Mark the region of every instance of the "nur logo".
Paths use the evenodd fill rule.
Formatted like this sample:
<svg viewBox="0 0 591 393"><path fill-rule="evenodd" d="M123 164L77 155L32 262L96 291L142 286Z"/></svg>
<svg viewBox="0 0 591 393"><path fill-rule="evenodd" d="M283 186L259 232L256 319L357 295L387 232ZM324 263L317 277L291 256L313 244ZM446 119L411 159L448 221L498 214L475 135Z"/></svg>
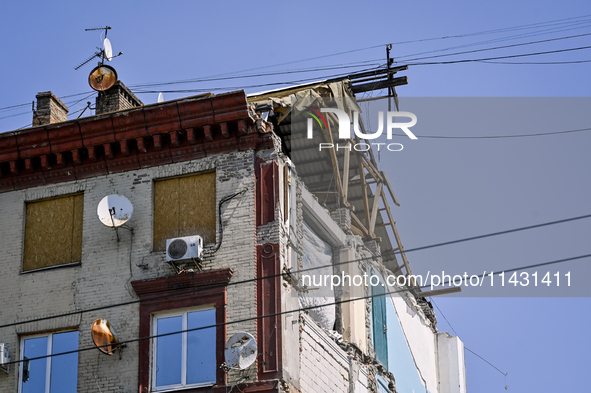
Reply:
<svg viewBox="0 0 591 393"><path fill-rule="evenodd" d="M410 112L392 111L387 111L385 117L383 111L378 111L378 128L376 132L366 134L360 131L359 126L359 112L353 110L353 130L356 136L361 139L372 140L382 136L384 129L384 116L386 119L386 132L388 140L392 139L394 129L401 129L409 138L414 140L419 139L408 129L417 123L417 116ZM345 139L349 140L351 137L351 121L349 116L344 110L333 108L322 108L318 110L306 105L304 113L310 116L307 120L307 139L313 139L314 119L322 131L329 128L323 113L332 113L336 115L338 119L339 129L339 139ZM399 143L370 143L377 146L379 152L381 146L385 146L391 151L400 151L404 147ZM357 151L366 151L371 147L365 143L359 143L352 146ZM326 148L335 148L334 144L328 143L319 143L319 150ZM397 117L405 117L410 119L410 121L404 122L397 122L393 120ZM336 149L351 149L351 145L343 146L336 145Z"/></svg>

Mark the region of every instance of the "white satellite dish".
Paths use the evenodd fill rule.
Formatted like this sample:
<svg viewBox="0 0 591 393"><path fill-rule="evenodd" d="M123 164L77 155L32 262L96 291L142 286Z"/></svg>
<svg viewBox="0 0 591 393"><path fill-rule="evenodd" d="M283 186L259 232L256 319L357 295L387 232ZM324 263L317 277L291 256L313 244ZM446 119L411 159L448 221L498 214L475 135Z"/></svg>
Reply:
<svg viewBox="0 0 591 393"><path fill-rule="evenodd" d="M162 92L160 92L158 96L158 98L157 102L160 103L164 101L164 97Z"/></svg>
<svg viewBox="0 0 591 393"><path fill-rule="evenodd" d="M244 370L251 366L256 360L258 352L255 338L251 334L244 332L238 332L231 337L227 342L225 348L225 357L226 363L230 368L235 369Z"/></svg>
<svg viewBox="0 0 591 393"><path fill-rule="evenodd" d="M97 212L98 217L101 222L108 227L117 228L123 225L131 218L133 211L133 207L130 201L125 196L114 194L113 195L109 195L103 198L98 205Z"/></svg>
<svg viewBox="0 0 591 393"><path fill-rule="evenodd" d="M109 61L111 61L113 57L112 46L110 40L107 38L105 38L103 48L104 46L104 52L105 58Z"/></svg>

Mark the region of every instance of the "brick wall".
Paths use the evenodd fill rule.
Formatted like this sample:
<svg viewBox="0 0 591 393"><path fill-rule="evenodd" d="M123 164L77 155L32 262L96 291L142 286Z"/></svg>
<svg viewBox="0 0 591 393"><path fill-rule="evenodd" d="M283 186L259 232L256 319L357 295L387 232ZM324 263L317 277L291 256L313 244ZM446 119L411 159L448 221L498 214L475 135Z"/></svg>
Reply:
<svg viewBox="0 0 591 393"><path fill-rule="evenodd" d="M62 122L67 120L68 107L64 103L51 92L43 92L36 95L37 103L37 107L33 114L33 119L32 126L37 126L42 125Z"/></svg>
<svg viewBox="0 0 591 393"><path fill-rule="evenodd" d="M216 206L222 198L246 187L249 191L223 205L224 242L217 253L203 262L204 269L231 268L234 272L231 282L255 278L254 150L216 155L201 159L102 176L56 185L37 187L0 194L0 215L4 225L0 226L0 259L2 266L0 285L3 289L5 304L0 310L0 324L54 315L138 299L129 283L134 280L173 275L173 270L165 261L165 252L152 252L153 180L216 169ZM21 274L25 208L25 202L67 194L84 191L83 253L81 265ZM89 328L96 318L105 318L110 321L122 340L137 338L139 329L139 308L137 304L0 329L0 342L10 343L11 359L18 359L19 335L75 327L80 329L79 348L93 347ZM78 392L95 392L100 388L104 392L137 392L138 374L138 344L132 342L123 352L121 361L118 355L107 356L94 349L79 353ZM228 287L227 326L228 337L238 331L246 331L256 336L256 320L235 325L230 322L256 316L255 297L256 287L254 283ZM117 193L126 196L134 206L133 216L128 225L134 229L133 235L125 229L119 229L119 243L113 230L101 224L96 215L97 205L104 196ZM0 372L0 391L17 391L17 374L13 368L8 376Z"/></svg>
<svg viewBox="0 0 591 393"><path fill-rule="evenodd" d="M104 92L99 92L96 101L95 111L97 115L100 114L122 110L129 109L143 105L140 99L131 92L121 81L117 81L114 86Z"/></svg>
<svg viewBox="0 0 591 393"><path fill-rule="evenodd" d="M303 315L301 319L301 336L300 340L301 352L300 384L302 393L333 392L348 392L350 380L349 367L350 369L349 359L347 355L309 316Z"/></svg>

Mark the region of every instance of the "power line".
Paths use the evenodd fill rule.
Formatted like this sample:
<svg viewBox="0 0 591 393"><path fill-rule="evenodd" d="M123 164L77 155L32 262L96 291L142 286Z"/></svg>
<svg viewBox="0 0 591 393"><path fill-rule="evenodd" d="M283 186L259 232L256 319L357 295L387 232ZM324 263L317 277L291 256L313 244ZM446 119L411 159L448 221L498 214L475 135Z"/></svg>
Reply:
<svg viewBox="0 0 591 393"><path fill-rule="evenodd" d="M577 60L575 61L566 61L544 62L508 62L486 61L482 61L482 63L498 64L511 65L547 65L570 64L575 64L586 63L591 62L591 60Z"/></svg>
<svg viewBox="0 0 591 393"><path fill-rule="evenodd" d="M549 42L562 40L576 38L591 35L591 33L586 33L584 34L574 35L549 39L534 41L527 42L500 46L489 48L478 49L467 51L451 53L439 55L429 56L417 58L410 59L406 59L405 62L409 62L419 60L451 56L462 54L474 53L492 50L504 49L508 48Z"/></svg>
<svg viewBox="0 0 591 393"><path fill-rule="evenodd" d="M472 62L476 62L492 60L532 56L549 54L566 52L573 51L583 50L591 48L591 46L585 46L583 47L569 48L565 49L548 51L522 54L495 57L475 59L468 59L448 61L436 62L428 62L410 63L407 65L429 65L450 64Z"/></svg>
<svg viewBox="0 0 591 393"><path fill-rule="evenodd" d="M480 355L465 346L464 345L464 349L472 353L487 363L499 372L506 377L508 373L502 371L490 362ZM430 301L434 304L438 311L447 323L456 336L460 336L459 335L448 320L445 315L438 306L435 302L431 296Z"/></svg>
<svg viewBox="0 0 591 393"><path fill-rule="evenodd" d="M587 218L591 218L591 214L580 216L523 227L471 237L409 249L404 251L406 253L433 248L468 241L510 233L520 231L554 225ZM57 315L16 322L0 325L0 328L10 327L25 324L86 313L136 304L145 301L153 301L168 298L168 295L153 297L142 300L136 300L125 302L83 310L69 312ZM351 263L375 259L375 256L372 256L348 261L329 264L293 271L293 273L298 273L337 266L345 265ZM238 281L216 286L208 286L207 289L218 287L224 287L244 284L266 279L281 277L288 273L277 274ZM193 293L197 290L191 290L186 292L179 292L176 296ZM399 250L392 254L401 254ZM430 286L423 286L419 288L427 288Z"/></svg>
<svg viewBox="0 0 591 393"><path fill-rule="evenodd" d="M29 103L25 103L11 106L5 107L0 108L0 111L3 110L19 107L31 105L31 102L27 102ZM62 99L73 97L86 94L89 92L87 90L86 92L73 94L60 97L57 97L61 100L64 100Z"/></svg>
<svg viewBox="0 0 591 393"><path fill-rule="evenodd" d="M442 40L456 38L462 38L483 35L501 33L511 31L525 30L552 26L569 25L575 25L590 22L587 20L591 15L587 15L558 19L554 20L494 29L462 34L441 36L412 40L392 42L391 45L398 45L437 40ZM212 80L216 77L269 68L285 65L331 57L382 47L389 43L385 43L351 50L338 52L330 54L295 60L266 66L247 69L226 73L211 75ZM5 107L0 107L0 111L30 105L30 103L24 103ZM63 96L58 98L62 99L85 94L86 92ZM146 85L152 85L174 83L180 83L183 81L176 81L172 82L165 82L150 84ZM418 55L431 52L424 52L415 54L397 57L400 58ZM486 42L498 42L498 39ZM479 43L466 44L469 45L475 45ZM437 51L452 49L448 48ZM537 33L527 33L530 34L539 34Z"/></svg>
<svg viewBox="0 0 591 393"><path fill-rule="evenodd" d="M254 74L212 78L206 78L188 79L176 81L131 85L128 87L133 88L159 86L177 84L182 84L202 82L213 81L217 81L239 79L261 77L266 76L283 75L299 73L304 73L328 70L339 69L354 68L367 67L368 63L377 61L380 59L374 59L361 62L355 62L363 64L351 65L336 65L323 67L319 67L296 70L289 70L265 73ZM380 64L374 64L377 66Z"/></svg>
<svg viewBox="0 0 591 393"><path fill-rule="evenodd" d="M521 38L535 37L548 34L569 31L589 27L591 20L583 22L584 26L572 27L563 27L537 31L538 32L523 33L481 41L449 47L415 53L407 55L396 56L396 59L403 59L414 56L432 53L443 52L450 50L470 47L501 42L509 41ZM579 25L583 23L577 23L571 26Z"/></svg>
<svg viewBox="0 0 591 393"><path fill-rule="evenodd" d="M365 300L388 295L407 292L412 290L412 288L407 289L399 289L392 291L386 291L383 293L370 295L327 303L321 305L317 305L305 307L301 307L297 309L284 311L227 322L205 326L161 334L142 337L135 339L120 341L119 344L127 344L140 341L168 336L207 329L248 322L255 320L301 312L319 308L342 304L361 300ZM35 357L26 360L31 361L52 357L59 356L93 350L102 347L112 346L112 344L108 344L101 346L87 347L81 349ZM532 266L539 266L569 261L584 258L591 257L591 254L569 258L533 265L526 267L521 267L510 270L505 270L505 272L509 271L522 270L526 269ZM25 360L16 360L4 364L4 365L17 364ZM227 304L216 306L225 308ZM206 289L211 289L211 286Z"/></svg>
<svg viewBox="0 0 591 393"><path fill-rule="evenodd" d="M540 136L553 135L590 131L591 128L586 128L582 129L570 130L542 133L528 134L510 135L488 136L429 136L425 136L419 135L420 138L445 139L493 139L508 138L531 137ZM401 134L392 134L398 136L405 136L407 135Z"/></svg>

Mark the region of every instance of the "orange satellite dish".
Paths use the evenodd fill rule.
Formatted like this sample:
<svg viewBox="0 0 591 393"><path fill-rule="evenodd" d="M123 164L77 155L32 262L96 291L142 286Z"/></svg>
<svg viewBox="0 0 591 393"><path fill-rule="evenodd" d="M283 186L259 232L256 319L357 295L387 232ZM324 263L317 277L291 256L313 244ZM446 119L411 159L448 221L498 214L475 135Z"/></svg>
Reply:
<svg viewBox="0 0 591 393"><path fill-rule="evenodd" d="M98 319L91 325L91 335L94 343L100 351L108 355L113 355L117 349L119 349L121 346L118 339L116 334L111 325L106 319Z"/></svg>
<svg viewBox="0 0 591 393"><path fill-rule="evenodd" d="M97 91L105 91L111 88L117 82L118 78L116 70L110 66L101 64L92 70L89 76L89 84L91 88Z"/></svg>

